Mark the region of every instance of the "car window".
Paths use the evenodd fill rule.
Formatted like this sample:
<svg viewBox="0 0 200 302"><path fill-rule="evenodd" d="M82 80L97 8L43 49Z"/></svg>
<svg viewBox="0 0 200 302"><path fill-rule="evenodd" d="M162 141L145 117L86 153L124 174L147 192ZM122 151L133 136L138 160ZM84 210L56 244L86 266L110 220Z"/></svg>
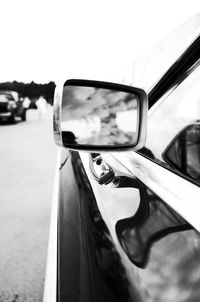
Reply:
<svg viewBox="0 0 200 302"><path fill-rule="evenodd" d="M200 120L195 124L191 125L187 127L177 135L164 152L163 157L168 164L179 171L183 174L198 182L200 181Z"/></svg>
<svg viewBox="0 0 200 302"><path fill-rule="evenodd" d="M199 176L200 170L199 165L199 148L200 140L199 131L200 109L200 91L199 87L200 77L200 66L197 66L195 70L187 76L183 82L167 96L164 95L152 108L148 121L148 130L146 143L144 148L141 153L167 168L199 185Z"/></svg>
<svg viewBox="0 0 200 302"><path fill-rule="evenodd" d="M13 100L15 99L11 96L13 95L7 94L0 94L0 101L5 102L7 102L9 100Z"/></svg>

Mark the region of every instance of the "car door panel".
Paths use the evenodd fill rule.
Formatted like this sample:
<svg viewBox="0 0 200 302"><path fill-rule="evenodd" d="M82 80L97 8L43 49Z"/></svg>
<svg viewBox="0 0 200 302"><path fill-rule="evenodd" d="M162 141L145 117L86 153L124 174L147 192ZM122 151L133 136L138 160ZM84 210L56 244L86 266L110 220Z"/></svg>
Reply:
<svg viewBox="0 0 200 302"><path fill-rule="evenodd" d="M139 208L138 204L144 203L134 192L133 188L126 194L124 189L120 188L113 190L123 191L123 199L118 192L114 196L111 188L104 188L95 182L89 171L88 155L80 155L91 183L100 210L106 222L116 246L120 252L119 241L123 250L120 257L124 258L123 251L127 255L132 264L129 268L129 272L136 269L141 280L140 288L145 288L146 292L145 301L159 301L162 294L162 301L180 301L184 299L188 301L195 299L199 293L196 287L200 285L199 270L199 249L200 239L198 231L200 231L199 214L200 190L197 183L190 178L189 182L187 175L169 163L164 156L165 151L175 138L185 127L198 122L200 115L200 108L198 83L200 78L200 69L197 62L186 75L179 78L182 82L176 84L173 89L165 94L151 110L149 115L147 140L144 148L137 153L133 152L106 154L102 155L104 160L120 171L119 164L126 168L130 177L137 177L146 187L149 205L154 209L143 223L135 225L137 213ZM116 226L123 221L124 227L119 236ZM125 211L126 201L132 199L132 207L130 202L129 211ZM188 273L186 282L183 276Z"/></svg>
<svg viewBox="0 0 200 302"><path fill-rule="evenodd" d="M199 234L190 226L188 230L174 230L157 239L151 244L149 252L148 260L144 267L140 268L131 261L128 254L120 244L113 224L109 223L112 221L111 213L106 208L106 203L109 202L109 190L105 190L105 194L98 194L98 187L100 192L103 187L98 184L94 185L94 180L89 171L82 166L82 162L76 152L74 151L62 168L63 172L71 179L69 182L65 180L61 186L65 186L66 196L60 199L60 203L70 203L70 199L74 204L68 207L67 211L63 210L63 206L60 205L59 225L58 226L62 232L60 232L59 249L60 259L58 263L59 283L60 302L68 297L74 301L79 301L80 297L85 297L86 301L91 301L95 299L98 301L106 301L107 299L111 301L139 301L159 301L161 295L170 301L177 300L182 297L184 283L183 272L189 274L188 283L184 290L184 294L188 293L190 288L194 288L193 295L197 295L198 289L195 289L199 281L198 275L195 280L190 279L193 274L197 274L199 267ZM129 234L125 234L129 250L132 251L132 234L133 230L129 230ZM117 191L123 190L124 201L128 195L130 199L130 190L136 190L130 187L126 197L125 191L121 188L112 188ZM188 272L188 267L192 257L194 257L192 267ZM66 244L72 244L72 248L67 249L68 253L66 255ZM121 207L123 210L123 203L120 193L118 198L121 202ZM173 299L169 300L170 292L174 291ZM62 229L62 221L67 225L66 230ZM81 154L81 159L88 156L87 154ZM77 193L70 189L72 184ZM75 208L77 212L76 215L72 215ZM72 273L72 278L70 278L72 269L77 271ZM174 284L173 280L177 280L178 285ZM173 273L175 279L170 279ZM73 262L71 258L78 259ZM151 197L155 196L152 191ZM116 264L118 268L116 274ZM139 298L138 290L141 296ZM134 204L134 193L133 196L132 194ZM66 286L70 283L70 287ZM182 264L185 265L183 269Z"/></svg>
<svg viewBox="0 0 200 302"><path fill-rule="evenodd" d="M142 292L145 288L145 301L159 301L162 295L164 301L181 301L184 296L190 295L191 300L199 293L196 287L200 282L199 276L194 281L192 276L199 271L199 250L200 240L199 233L185 220L179 215L181 206L179 205L177 212L173 211L175 198L172 193L168 192L167 185L160 175L170 172L140 155L135 153L134 154L137 159L136 163L121 160L120 163L127 166L130 174L131 169L136 176L145 183L147 178L149 181L146 187L149 192L149 187L156 190L156 181L159 189L158 193L166 199L166 195L171 202L171 207L167 206L170 202L165 202L151 190L148 194L148 201L151 205L155 205L160 208L160 213L156 216L152 218L151 226L146 223L146 229L150 229L151 232L143 232L141 239L144 243L147 238L146 252L139 247L138 254L146 253L146 261L140 266L133 261L136 251L136 238L135 233L138 227L132 223L121 233L121 238L117 237L116 226L117 222L125 219L123 210L126 198L132 198L132 203L137 205L135 213L131 207L127 218L131 219L130 215L131 211L133 222L138 208L138 196L134 195L134 190L132 187L127 193L127 196L123 190L123 199L118 192L123 188L118 188L112 189L117 191L114 199L109 187L107 190L95 182L88 168L87 154L80 155L95 195L99 209L102 214L111 234L117 248L131 277L130 282L135 283L134 274L138 275L140 281L139 288ZM111 211L107 205L109 202L109 191L113 200L113 208L115 201L118 208L118 221L116 221L116 216L113 218L115 210ZM188 272L188 283L185 285L183 276ZM190 269L187 269L192 258L194 263ZM151 174L155 166L160 169L154 171L155 175ZM110 155L104 155L105 159L109 161ZM178 177L180 181L187 183L183 178ZM186 214L191 206L188 202ZM160 184L163 184L163 193L160 189ZM181 203L185 192L178 201ZM195 185L191 184L193 186L190 193L193 192ZM102 197L102 191L107 192ZM175 184L177 192L177 178ZM177 217L173 222L172 217ZM119 162L115 165L119 168ZM145 177L141 172L145 171ZM139 159L144 163L140 164ZM174 178L170 181L174 183ZM122 216L120 220L119 212ZM119 200L115 199L118 195ZM161 174L160 170L164 170ZM119 206L121 203L121 211ZM174 278L170 278L173 274ZM123 153L120 157L123 158ZM166 213L166 208L169 209ZM132 158L133 154L130 153ZM147 164L148 161L150 168Z"/></svg>
<svg viewBox="0 0 200 302"><path fill-rule="evenodd" d="M89 182L83 166L77 152L72 152L70 156L65 160L60 172L60 193L58 231L58 293L60 301L77 301L81 300L88 301L130 301L134 298L134 301L143 301L136 286L137 280L135 275L135 283L131 284L118 252L117 252L108 228L104 221L98 208L96 202L92 188Z"/></svg>

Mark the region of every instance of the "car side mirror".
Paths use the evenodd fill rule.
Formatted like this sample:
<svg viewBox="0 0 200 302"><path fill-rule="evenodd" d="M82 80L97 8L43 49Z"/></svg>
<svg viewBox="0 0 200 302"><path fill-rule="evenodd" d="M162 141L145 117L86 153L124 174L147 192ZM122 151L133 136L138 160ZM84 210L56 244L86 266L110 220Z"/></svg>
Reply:
<svg viewBox="0 0 200 302"><path fill-rule="evenodd" d="M82 80L67 80L62 88L57 87L55 92L54 101L54 135L56 143L60 146L75 150L83 150L91 152L101 151L117 151L126 149L138 150L144 146L146 135L147 111L147 95L144 90L124 85L105 82Z"/></svg>

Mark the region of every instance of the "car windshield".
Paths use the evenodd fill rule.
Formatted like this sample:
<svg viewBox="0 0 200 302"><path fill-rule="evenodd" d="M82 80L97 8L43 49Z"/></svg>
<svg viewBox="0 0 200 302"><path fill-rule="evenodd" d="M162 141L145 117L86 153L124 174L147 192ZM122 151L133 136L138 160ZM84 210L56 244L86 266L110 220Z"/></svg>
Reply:
<svg viewBox="0 0 200 302"><path fill-rule="evenodd" d="M185 23L179 27L173 32L166 37L157 44L145 54L142 55L139 59L134 62L133 67L132 78L131 82L133 86L142 88L149 92L153 87L180 56L186 49L197 37L200 33L200 14L197 14L190 19Z"/></svg>
<svg viewBox="0 0 200 302"><path fill-rule="evenodd" d="M14 100L14 99L11 94L0 94L0 101L2 102L6 102L10 100Z"/></svg>

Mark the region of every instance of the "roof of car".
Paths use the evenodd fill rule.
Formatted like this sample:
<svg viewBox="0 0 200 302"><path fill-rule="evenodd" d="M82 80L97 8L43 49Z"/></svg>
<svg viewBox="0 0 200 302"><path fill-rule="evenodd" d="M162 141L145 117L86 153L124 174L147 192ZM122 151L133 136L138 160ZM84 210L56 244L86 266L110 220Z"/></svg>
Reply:
<svg viewBox="0 0 200 302"><path fill-rule="evenodd" d="M136 60L133 65L132 82L131 80L133 86L142 88L149 93L154 87L163 77L166 73L179 59L194 42L198 37L200 33L200 14L196 14L163 39L156 44L153 48L149 49Z"/></svg>
<svg viewBox="0 0 200 302"><path fill-rule="evenodd" d="M0 90L0 95L11 95L15 101L18 101L19 97L18 92L14 91L6 90Z"/></svg>

